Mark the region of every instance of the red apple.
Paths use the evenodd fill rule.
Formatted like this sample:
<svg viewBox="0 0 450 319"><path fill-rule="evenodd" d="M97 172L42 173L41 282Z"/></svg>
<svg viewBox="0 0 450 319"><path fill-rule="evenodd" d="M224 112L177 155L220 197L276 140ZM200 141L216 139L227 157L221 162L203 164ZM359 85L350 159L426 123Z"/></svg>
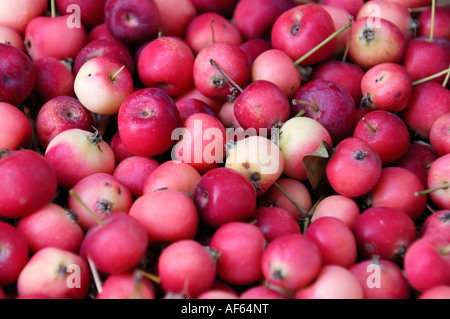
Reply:
<svg viewBox="0 0 450 319"><path fill-rule="evenodd" d="M184 37L188 26L191 21L197 16L197 11L195 6L192 1L188 0L154 0L154 1L158 8L160 19L159 25L160 31L165 36L173 36Z"/></svg>
<svg viewBox="0 0 450 319"><path fill-rule="evenodd" d="M209 12L214 12L222 15L227 18L230 18L237 4L238 0L190 0L195 6L198 12L202 13Z"/></svg>
<svg viewBox="0 0 450 319"><path fill-rule="evenodd" d="M446 299L450 299L450 285L439 285L425 291L418 296L418 299L439 299L441 300Z"/></svg>
<svg viewBox="0 0 450 319"><path fill-rule="evenodd" d="M429 236L433 237L435 236L444 238L446 241L450 242L450 231L449 233L450 225L450 210L438 210L433 213L426 218L422 225L420 229L420 236L425 237Z"/></svg>
<svg viewBox="0 0 450 319"><path fill-rule="evenodd" d="M251 66L257 57L257 56L263 52L272 49L272 47L271 43L269 40L258 38L253 38L244 42L240 45L239 46L244 52L247 56Z"/></svg>
<svg viewBox="0 0 450 319"><path fill-rule="evenodd" d="M15 47L21 51L25 52L25 48L24 41L21 34L14 29L8 26L4 25L0 25L0 43L8 44Z"/></svg>
<svg viewBox="0 0 450 319"><path fill-rule="evenodd" d="M0 149L6 149L11 151L16 150L20 146L27 148L33 135L33 129L30 122L25 114L16 107L8 103L0 102Z"/></svg>
<svg viewBox="0 0 450 319"><path fill-rule="evenodd" d="M434 151L437 155L443 156L450 153L450 111L438 117L431 127L430 132L430 142L432 147Z"/></svg>
<svg viewBox="0 0 450 319"><path fill-rule="evenodd" d="M450 23L450 8L445 6L436 6L434 10L434 17L433 34L437 37L446 39L450 41L450 29L447 27ZM417 34L420 38L420 36L429 36L431 29L432 20L431 22L432 11L432 7L428 7L427 9L420 13L417 18L419 26L418 27Z"/></svg>
<svg viewBox="0 0 450 319"><path fill-rule="evenodd" d="M96 299L111 299L115 300L122 299L155 299L156 295L156 290L154 285L149 279L142 276L138 270L134 272L129 272L121 274L117 274L109 275L103 283L101 292L97 295Z"/></svg>
<svg viewBox="0 0 450 319"><path fill-rule="evenodd" d="M437 205L441 209L450 209L450 195L449 197L450 189L450 154L447 154L436 159L431 165L428 176L428 189L436 189L430 192L429 196L433 203Z"/></svg>
<svg viewBox="0 0 450 319"><path fill-rule="evenodd" d="M75 10L79 10L80 16L81 21L86 28L91 29L96 26L104 22L104 7L107 0L56 0L56 7L59 13L63 15L67 13L72 13L74 9L70 5L76 5L79 7Z"/></svg>
<svg viewBox="0 0 450 319"><path fill-rule="evenodd" d="M353 225L360 214L360 209L357 203L351 198L340 195L331 195L326 197L319 201L313 212L312 222L324 217L334 217L340 220L345 224L351 229L353 229Z"/></svg>

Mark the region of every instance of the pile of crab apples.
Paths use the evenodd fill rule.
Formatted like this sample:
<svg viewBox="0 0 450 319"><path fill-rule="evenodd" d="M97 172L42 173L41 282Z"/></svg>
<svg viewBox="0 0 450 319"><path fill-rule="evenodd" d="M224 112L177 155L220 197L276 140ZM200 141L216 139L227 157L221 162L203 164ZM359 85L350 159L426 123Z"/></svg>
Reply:
<svg viewBox="0 0 450 319"><path fill-rule="evenodd" d="M345 1L239 0L1 0L0 13L0 298L14 299L170 299L450 299L450 9L435 0L351 0Z"/></svg>

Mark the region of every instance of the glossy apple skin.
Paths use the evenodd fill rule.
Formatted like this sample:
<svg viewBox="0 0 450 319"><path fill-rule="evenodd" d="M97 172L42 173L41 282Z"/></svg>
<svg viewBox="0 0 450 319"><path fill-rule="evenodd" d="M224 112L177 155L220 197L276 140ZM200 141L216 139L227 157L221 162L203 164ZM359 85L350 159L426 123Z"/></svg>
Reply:
<svg viewBox="0 0 450 319"><path fill-rule="evenodd" d="M331 136L333 144L336 144L342 140L352 135L353 125L356 109L353 98L347 90L339 84L328 80L317 79L309 82L301 87L292 97L292 100L304 101L312 104L318 107L317 111L310 106L296 102L291 102L291 117L296 115L302 110L306 110L304 116L309 117L317 121L325 127Z"/></svg>
<svg viewBox="0 0 450 319"><path fill-rule="evenodd" d="M17 105L25 101L32 92L35 85L36 75L36 71L29 57L22 51L10 45L0 43L0 75L1 79L0 94L0 102L4 102Z"/></svg>
<svg viewBox="0 0 450 319"><path fill-rule="evenodd" d="M349 21L350 14L345 8L334 5L323 5L322 7L329 13L333 20L334 24L336 30L338 30L345 26ZM350 30L346 29L336 37L336 46L333 52L333 56L338 56L344 52L346 47L347 42L349 39Z"/></svg>
<svg viewBox="0 0 450 319"><path fill-rule="evenodd" d="M195 56L203 49L212 44L212 27L214 30L214 42L227 42L239 46L242 42L242 36L236 26L219 14L214 12L206 12L197 15L189 24L186 29L185 40L188 43Z"/></svg>
<svg viewBox="0 0 450 319"><path fill-rule="evenodd" d="M252 65L257 56L263 52L272 49L271 41L264 39L257 38L253 38L246 41L245 41L241 44L239 46L244 52L247 56L251 65Z"/></svg>
<svg viewBox="0 0 450 319"><path fill-rule="evenodd" d="M440 210L435 212L427 217L422 225L420 230L420 234L422 237L431 236L443 237L446 241L450 242L450 210Z"/></svg>
<svg viewBox="0 0 450 319"><path fill-rule="evenodd" d="M118 164L128 157L136 156L137 155L132 152L124 145L122 140L118 131L114 133L112 139L111 137L110 145L114 153L116 164Z"/></svg>
<svg viewBox="0 0 450 319"><path fill-rule="evenodd" d="M69 28L67 21L70 17L67 15L53 18L52 17L40 16L33 19L27 26L24 37L25 41L26 50L31 59L35 60L42 57L53 57L62 60L70 58L74 59L79 52L87 42L87 34L85 29L81 24L81 28Z"/></svg>
<svg viewBox="0 0 450 319"><path fill-rule="evenodd" d="M441 186L445 183L450 184L450 153L445 155L437 158L432 164L429 170L427 188L430 189ZM437 190L430 193L429 194L430 199L441 209L450 209L450 187L448 187L443 189Z"/></svg>
<svg viewBox="0 0 450 319"><path fill-rule="evenodd" d="M90 131L94 123L93 115L74 97L68 96L57 96L44 104L40 109L36 118L36 131L37 137L42 148L45 150L52 139L62 131L75 128Z"/></svg>
<svg viewBox="0 0 450 319"><path fill-rule="evenodd" d="M342 141L337 145L334 153L326 166L326 174L331 186L338 194L352 198L357 198L369 192L377 183L381 175L382 167L382 163L378 154L368 143L361 139L356 137L350 137Z"/></svg>
<svg viewBox="0 0 450 319"><path fill-rule="evenodd" d="M86 259L91 258L99 271L109 274L120 274L125 273L135 268L142 260L147 249L148 240L147 233L143 225L141 224L125 212L121 212L109 216L103 220L103 225L98 224L92 227L87 231L80 249L80 256Z"/></svg>
<svg viewBox="0 0 450 319"><path fill-rule="evenodd" d="M287 297L286 297L280 293L268 287L264 286L255 286L248 289L242 293L240 294L239 299L287 299Z"/></svg>
<svg viewBox="0 0 450 319"><path fill-rule="evenodd" d="M439 299L441 300L450 298L450 286L448 285L439 285L425 291L418 296L418 299Z"/></svg>
<svg viewBox="0 0 450 319"><path fill-rule="evenodd" d="M287 234L300 234L301 232L299 221L292 214L285 210L281 208L277 207L261 207L256 209L253 214L249 220L254 221L254 223L262 232L267 243L269 243L277 238Z"/></svg>
<svg viewBox="0 0 450 319"><path fill-rule="evenodd" d="M369 198L370 205L373 207L380 206L393 207L401 210L408 214L413 220L417 220L424 214L427 203L427 196L414 196L415 192L424 190L424 187L416 175L405 168L391 166L389 167L384 167L378 183L370 193Z"/></svg>
<svg viewBox="0 0 450 319"><path fill-rule="evenodd" d="M447 69L450 63L450 41L442 38L434 37L433 42L429 42L429 36L420 36L413 39L406 44L404 55L401 63L407 70L413 81L419 80L435 74L443 70ZM431 80L440 84L442 84L445 78L445 75Z"/></svg>
<svg viewBox="0 0 450 319"><path fill-rule="evenodd" d="M73 74L76 76L78 72L84 63L93 58L100 56L107 56L114 59L118 61L127 67L128 71L133 75L135 74L136 68L134 60L128 48L122 43L114 39L106 38L98 38L100 39L93 40L86 44L78 53L75 59L73 67Z"/></svg>
<svg viewBox="0 0 450 319"><path fill-rule="evenodd" d="M318 45L335 31L335 28L333 20L328 12L319 6L310 4L299 5L282 13L276 20L272 28L271 35L271 39L273 48L283 50L295 61L300 58ZM337 43L336 37L301 63L307 65L319 63L330 57L333 53Z"/></svg>
<svg viewBox="0 0 450 319"><path fill-rule="evenodd" d="M212 109L209 105L201 100L194 98L182 98L184 99L179 99L175 102L178 110L179 110L181 118L181 124L184 125L185 120L191 115L197 113L206 113L212 116L218 117L217 112Z"/></svg>
<svg viewBox="0 0 450 319"><path fill-rule="evenodd" d="M29 246L30 251L33 253L47 247L55 247L78 253L85 234L80 226L79 226L76 213L70 211L54 203L49 203L27 216L21 218L17 225L18 230L24 234Z"/></svg>
<svg viewBox="0 0 450 319"><path fill-rule="evenodd" d="M11 224L0 220L0 249L2 253L0 257L0 286L5 287L11 285L16 281L20 273L28 261L29 257L29 247L26 238L23 233Z"/></svg>
<svg viewBox="0 0 450 319"><path fill-rule="evenodd" d="M253 213L256 207L256 193L252 184L243 176L237 172L229 168L219 167L206 172L199 181L195 189L194 198L200 217L203 223L213 228L218 228L226 223L234 221L247 221Z"/></svg>
<svg viewBox="0 0 450 319"><path fill-rule="evenodd" d="M138 273L132 272L128 272L126 273L109 275L104 282L102 288L102 292L97 295L96 299L110 299L114 300L123 299L155 299L156 295L156 290L154 284L148 279L139 275ZM140 278L137 281L136 278Z"/></svg>
<svg viewBox="0 0 450 319"><path fill-rule="evenodd" d="M450 23L450 8L443 6L436 6L434 16L434 29L433 34L437 37L446 39L450 41L450 30L448 26ZM429 8L422 12L417 18L419 26L417 32L417 36L429 36L431 27L431 16L432 10L430 6Z"/></svg>
<svg viewBox="0 0 450 319"><path fill-rule="evenodd" d="M82 299L86 297L90 286L91 279L89 267L79 255L62 249L52 247L48 247L39 251L32 256L20 274L17 283L18 296L41 295L53 299ZM79 288L72 287L67 283L74 284L79 283ZM77 265L80 268L70 268ZM75 282L75 276L80 280ZM36 273L41 274L36 277Z"/></svg>
<svg viewBox="0 0 450 319"><path fill-rule="evenodd" d="M401 31L396 25L389 21L382 18L379 19L380 27L366 27L368 20L372 17L366 17L353 22L352 31L350 35L350 45L348 55L350 60L366 70L378 64L387 62L396 63L400 63L405 51L405 40Z"/></svg>
<svg viewBox="0 0 450 319"><path fill-rule="evenodd" d="M440 116L433 124L430 130L430 142L432 147L436 154L442 156L450 153L450 113L447 113Z"/></svg>
<svg viewBox="0 0 450 319"><path fill-rule="evenodd" d="M0 102L0 149L16 150L20 146L27 148L33 135L33 129L30 122L25 114L16 107L8 103Z"/></svg>
<svg viewBox="0 0 450 319"><path fill-rule="evenodd" d="M141 53L137 62L139 77L145 87L157 87L166 90L172 96L179 96L190 88L193 83L193 68L195 57L187 43L183 39L176 37L167 36L155 39L145 46Z"/></svg>
<svg viewBox="0 0 450 319"><path fill-rule="evenodd" d="M192 1L188 0L154 0L157 6L159 11L160 21L160 25L161 31L164 36L177 36L182 38L185 36L186 30L189 24L197 15L197 11ZM177 23L173 23L173 21L177 21Z"/></svg>
<svg viewBox="0 0 450 319"><path fill-rule="evenodd" d="M8 26L2 25L0 25L0 43L9 44L15 47L24 53L25 49L24 42L21 34L16 31L16 30Z"/></svg>
<svg viewBox="0 0 450 319"><path fill-rule="evenodd" d="M321 200L315 208L313 216L311 222L326 216L333 217L337 218L343 222L352 230L356 220L360 214L360 209L357 203L351 198L340 195L330 195Z"/></svg>
<svg viewBox="0 0 450 319"><path fill-rule="evenodd" d="M91 29L96 26L104 22L104 7L107 0L56 0L56 7L58 11L61 15L65 15L67 13L71 14L74 11L68 11L68 7L72 4L78 5L80 9L81 15L80 17L81 21L86 28Z"/></svg>
<svg viewBox="0 0 450 319"><path fill-rule="evenodd" d="M362 6L363 6L364 2L363 0L318 0L317 3L327 6L335 6L340 7L344 9L350 13L351 15L355 17Z"/></svg>
<svg viewBox="0 0 450 319"><path fill-rule="evenodd" d="M45 13L49 5L47 0L7 0L1 2L0 7L0 24L10 27L15 30L19 33L23 35L28 24L32 19Z"/></svg>
<svg viewBox="0 0 450 319"><path fill-rule="evenodd" d="M120 108L118 115L118 129L122 140L125 146L132 152L140 156L152 156L159 155L169 150L175 142L172 138L172 132L181 125L181 117L174 101L166 91L158 88L148 88L139 90L131 94L123 103Z"/></svg>
<svg viewBox="0 0 450 319"><path fill-rule="evenodd" d="M114 154L110 146L103 140L97 142L98 136L91 132L78 129L70 129L62 132L55 136L50 142L45 152L45 158L55 171L58 179L58 185L65 189L69 189L82 179L94 173L105 173L110 174L114 171L115 163Z"/></svg>
<svg viewBox="0 0 450 319"><path fill-rule="evenodd" d="M51 165L47 162L43 156L36 152L27 149L8 152L0 158L0 172L3 177L3 181L0 186L0 191L3 195L0 199L0 216L7 218L20 218L30 214L44 205L52 199L57 190L57 185L56 174Z"/></svg>
<svg viewBox="0 0 450 319"><path fill-rule="evenodd" d="M410 134L407 126L401 117L390 111L378 110L367 113L362 119L358 121L352 136L361 138L370 144L373 149L377 152L381 159L383 165L389 165L400 159L402 156L406 154L410 144ZM396 138L394 139L389 138L395 134ZM375 132L372 131L373 128Z"/></svg>
<svg viewBox="0 0 450 319"><path fill-rule="evenodd" d="M104 17L107 28L114 37L120 41L128 43L143 43L156 36L160 18L158 8L153 0L135 0L131 1L115 0L107 0L104 9Z"/></svg>

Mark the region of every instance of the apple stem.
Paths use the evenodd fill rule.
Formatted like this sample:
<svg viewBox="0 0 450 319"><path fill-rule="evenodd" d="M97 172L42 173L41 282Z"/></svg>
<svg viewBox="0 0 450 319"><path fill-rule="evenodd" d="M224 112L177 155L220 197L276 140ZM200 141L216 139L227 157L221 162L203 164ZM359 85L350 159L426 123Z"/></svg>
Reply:
<svg viewBox="0 0 450 319"><path fill-rule="evenodd" d="M380 265L380 258L379 256L374 254L372 257L372 264L379 265Z"/></svg>
<svg viewBox="0 0 450 319"><path fill-rule="evenodd" d="M295 0L295 3L302 4L310 4L319 5L319 4L313 1L303 0Z"/></svg>
<svg viewBox="0 0 450 319"><path fill-rule="evenodd" d="M450 187L450 183L446 182L441 185L433 188L422 191L415 192L415 196L417 197L423 195L428 194L435 191L445 189L449 189Z"/></svg>
<svg viewBox="0 0 450 319"><path fill-rule="evenodd" d="M447 73L442 85L444 88L446 87L450 77L450 72L447 72ZM450 67L449 68L450 70Z"/></svg>
<svg viewBox="0 0 450 319"><path fill-rule="evenodd" d="M277 182L275 182L274 185L276 187L292 202L301 213L303 217L303 218L307 218L308 214L308 212L299 205Z"/></svg>
<svg viewBox="0 0 450 319"><path fill-rule="evenodd" d="M364 122L372 132L372 133L376 133L377 130L371 125L370 124L366 119L364 116L362 119Z"/></svg>
<svg viewBox="0 0 450 319"><path fill-rule="evenodd" d="M434 38L434 29L435 13L435 9L436 1L434 0L432 0L431 11L431 22L429 38L429 42L433 42Z"/></svg>
<svg viewBox="0 0 450 319"><path fill-rule="evenodd" d="M210 23L211 33L211 43L215 43L215 33L214 29L213 24L215 21L215 19L212 19Z"/></svg>
<svg viewBox="0 0 450 319"><path fill-rule="evenodd" d="M134 290L130 296L130 299L136 299L138 298L143 299L144 297L142 291L142 279L143 275L138 271L135 271L133 274L133 280L135 284Z"/></svg>
<svg viewBox="0 0 450 319"><path fill-rule="evenodd" d="M111 81L115 81L118 75L122 72L125 67L125 65L123 65L115 74L110 77Z"/></svg>
<svg viewBox="0 0 450 319"><path fill-rule="evenodd" d="M210 61L211 65L219 71L222 75L227 83L230 87L231 94L228 96L228 100L230 101L234 101L238 89L242 94L243 90L243 89L226 74L218 65L213 59L210 59Z"/></svg>
<svg viewBox="0 0 450 319"><path fill-rule="evenodd" d="M157 276L146 272L142 270L138 270L139 274L149 279L157 284L160 284L160 278Z"/></svg>
<svg viewBox="0 0 450 319"><path fill-rule="evenodd" d="M450 67L446 69L435 74L422 79L417 80L412 83L413 86L415 86L423 83L428 81L439 77L450 72Z"/></svg>
<svg viewBox="0 0 450 319"><path fill-rule="evenodd" d="M9 152L9 150L5 148L3 148L2 150L1 148L0 155L0 159L7 155Z"/></svg>
<svg viewBox="0 0 450 319"><path fill-rule="evenodd" d="M347 58L348 53L350 45L350 36L352 32L352 23L351 23L349 28L349 37L348 35L346 46L343 54L342 61L343 62L345 62ZM349 18L349 22L350 22L354 19L353 16L350 16Z"/></svg>
<svg viewBox="0 0 450 319"><path fill-rule="evenodd" d="M103 221L88 207L76 193L73 189L69 191L69 195L73 197L76 201L80 203L83 207L95 220L101 227L105 225Z"/></svg>
<svg viewBox="0 0 450 319"><path fill-rule="evenodd" d="M444 248L443 248L439 251L442 256L447 256L450 252L450 244L448 245Z"/></svg>
<svg viewBox="0 0 450 319"><path fill-rule="evenodd" d="M429 163L424 166L426 170L430 169L433 163L434 162L431 162Z"/></svg>
<svg viewBox="0 0 450 319"><path fill-rule="evenodd" d="M102 293L103 289L101 280L96 267L95 264L90 257L91 256L87 256L87 258L91 271L94 281L96 287L99 294Z"/></svg>
<svg viewBox="0 0 450 319"><path fill-rule="evenodd" d="M298 113L293 117L302 117L306 112L307 111L303 109Z"/></svg>
<svg viewBox="0 0 450 319"><path fill-rule="evenodd" d="M319 112L320 111L319 107L309 102L296 99L293 99L292 102L293 105L302 104L309 106L316 112Z"/></svg>
<svg viewBox="0 0 450 319"><path fill-rule="evenodd" d="M351 26L353 18L351 17L350 16L350 21L345 25L341 28L333 33L323 41L307 53L293 63L296 65L298 65L303 62L313 54L324 46L329 42Z"/></svg>
<svg viewBox="0 0 450 319"><path fill-rule="evenodd" d="M51 0L51 17L54 18L56 17L56 9L55 0Z"/></svg>

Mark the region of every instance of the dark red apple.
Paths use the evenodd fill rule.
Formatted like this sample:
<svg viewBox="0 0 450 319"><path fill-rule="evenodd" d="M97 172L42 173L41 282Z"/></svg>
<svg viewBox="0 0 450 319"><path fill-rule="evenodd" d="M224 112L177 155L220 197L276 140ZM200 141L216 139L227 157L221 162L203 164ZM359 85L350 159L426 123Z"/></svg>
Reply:
<svg viewBox="0 0 450 319"><path fill-rule="evenodd" d="M58 11L61 15L69 14L74 12L73 5L77 5L79 9L80 17L81 21L86 28L91 29L96 26L104 22L104 7L107 0L56 0L56 7Z"/></svg>

